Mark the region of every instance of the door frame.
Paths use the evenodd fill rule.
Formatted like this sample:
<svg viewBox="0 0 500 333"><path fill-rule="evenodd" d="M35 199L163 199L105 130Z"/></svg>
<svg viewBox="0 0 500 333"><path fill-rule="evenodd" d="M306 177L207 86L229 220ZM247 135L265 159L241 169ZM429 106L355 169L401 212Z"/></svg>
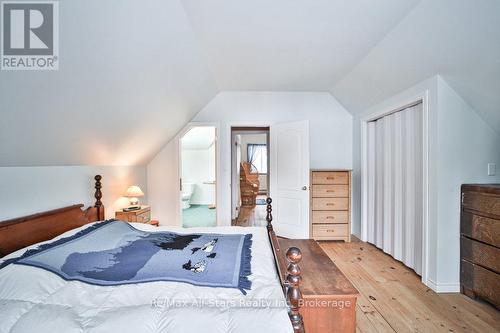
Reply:
<svg viewBox="0 0 500 333"><path fill-rule="evenodd" d="M231 182L230 186L231 194L231 217L233 220L233 212L234 214L233 208L235 204L234 199L234 190L235 190L233 182L236 178L234 172L239 167L234 163L236 162L235 157L233 153L233 146L235 135L255 134L257 135L262 134L266 134L267 160L267 196L270 196L270 148L269 150L270 142L270 126L231 126L230 130L231 148L231 166L230 170L231 174Z"/></svg>
<svg viewBox="0 0 500 333"><path fill-rule="evenodd" d="M404 99L392 106L387 108L383 108L361 119L361 240L366 242L368 229L368 179L367 175L368 167L368 147L367 142L368 138L367 133L368 122L373 121L387 115L394 113L421 102L422 104L422 123L423 157L422 163L423 171L423 214L422 237L422 273L421 280L425 285L429 285L429 246L430 241L429 226L429 172L430 164L429 155L430 151L429 142L429 90L424 91L410 98Z"/></svg>
<svg viewBox="0 0 500 333"><path fill-rule="evenodd" d="M225 177L226 184L228 184L228 191L224 193L227 197L227 202L229 206L227 209L227 215L229 223L228 226L232 224L233 211L232 210L232 167L232 127L269 127L269 139L271 134L272 128L271 130L272 123L265 121L235 121L233 122L227 122L225 128L226 126L226 138L223 143L225 150L225 158L226 162L224 163L227 171ZM269 143L268 150L268 155L270 150L270 141ZM268 180L269 182L270 175L268 175ZM269 166L269 159L268 161L268 168ZM222 192L221 195L225 195ZM270 193L267 194L270 196Z"/></svg>
<svg viewBox="0 0 500 333"><path fill-rule="evenodd" d="M182 164L182 146L181 139L188 131L195 127L215 127L215 165L216 173L215 180L216 184L215 188L216 222L216 226L220 226L221 208L221 193L222 191L220 179L221 178L220 171L220 124L217 122L190 122L177 134L175 139L176 141L177 173L177 177L179 184L177 184L177 189L178 193L176 203L176 224L183 227L182 218L182 207L181 203L182 197L181 198Z"/></svg>

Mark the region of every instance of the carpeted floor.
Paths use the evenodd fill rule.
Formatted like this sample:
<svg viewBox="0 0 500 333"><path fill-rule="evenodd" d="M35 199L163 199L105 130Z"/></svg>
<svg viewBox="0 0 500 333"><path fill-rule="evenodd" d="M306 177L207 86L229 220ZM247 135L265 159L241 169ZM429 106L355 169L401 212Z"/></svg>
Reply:
<svg viewBox="0 0 500 333"><path fill-rule="evenodd" d="M182 211L183 217L183 227L212 227L216 225L216 209L209 209L207 205L191 205L191 207Z"/></svg>

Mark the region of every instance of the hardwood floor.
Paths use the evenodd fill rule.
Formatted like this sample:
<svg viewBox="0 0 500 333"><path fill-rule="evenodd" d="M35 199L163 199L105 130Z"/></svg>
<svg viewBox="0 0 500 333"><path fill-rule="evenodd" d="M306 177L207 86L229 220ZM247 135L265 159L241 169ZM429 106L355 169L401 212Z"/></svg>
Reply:
<svg viewBox="0 0 500 333"><path fill-rule="evenodd" d="M411 270L373 246L355 239L352 243L334 242L320 242L319 244L341 270L360 292L357 305L357 332L500 332L500 312L491 306L468 298L460 294L437 294L421 283L420 278Z"/></svg>
<svg viewBox="0 0 500 333"><path fill-rule="evenodd" d="M241 206L239 215L237 219L232 221L232 226L242 226L246 227L253 226L266 226L267 222L266 221L266 205L257 205L253 207ZM261 199L265 199L267 196L260 195L256 198Z"/></svg>
<svg viewBox="0 0 500 333"><path fill-rule="evenodd" d="M351 243L337 242L318 242L332 260L361 293L357 302L356 317L357 315L356 329L357 333L398 332L468 332L489 333L500 332L500 312L488 304L473 300L461 294L437 294L420 282L419 276L413 271L372 245L358 240L353 235ZM248 226L265 226L266 206L242 207L238 218L233 225Z"/></svg>

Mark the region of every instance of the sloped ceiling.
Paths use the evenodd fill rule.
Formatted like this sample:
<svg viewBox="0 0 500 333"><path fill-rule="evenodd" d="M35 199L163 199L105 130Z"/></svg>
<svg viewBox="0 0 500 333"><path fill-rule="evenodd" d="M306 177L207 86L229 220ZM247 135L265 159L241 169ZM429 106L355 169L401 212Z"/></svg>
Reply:
<svg viewBox="0 0 500 333"><path fill-rule="evenodd" d="M370 106L409 87L422 80L439 73L449 84L458 93L500 134L500 1L496 0L471 1L467 0L424 0L381 41L377 44L353 70L330 90L351 113L358 114Z"/></svg>
<svg viewBox="0 0 500 333"><path fill-rule="evenodd" d="M328 91L336 82L350 71L418 2L417 0L358 0L354 1L336 0L261 0L245 1L223 0L183 0L184 6L219 86L220 90L239 90Z"/></svg>
<svg viewBox="0 0 500 333"><path fill-rule="evenodd" d="M160 148L196 114L218 91L210 70L205 62L183 8L178 1L131 1L73 0L59 2L60 36L60 69L56 71L0 71L0 166L59 165L130 165L147 163Z"/></svg>
<svg viewBox="0 0 500 333"><path fill-rule="evenodd" d="M132 1L73 0L60 2L60 70L51 72L34 71L18 72L0 71L0 166L63 165L126 165L145 164L208 102L221 90L314 91L330 91L350 112L357 114L366 108L432 75L439 74L486 120L500 132L500 29L497 17L500 12L499 0L376 0L314 0L235 1L231 0L166 0Z"/></svg>

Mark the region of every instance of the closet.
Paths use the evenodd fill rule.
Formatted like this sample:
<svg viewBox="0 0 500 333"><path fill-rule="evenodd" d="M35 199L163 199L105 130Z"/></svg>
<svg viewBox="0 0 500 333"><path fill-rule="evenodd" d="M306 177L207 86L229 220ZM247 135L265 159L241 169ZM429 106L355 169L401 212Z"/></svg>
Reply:
<svg viewBox="0 0 500 333"><path fill-rule="evenodd" d="M367 231L368 241L411 268L420 276L422 269L423 194L423 168L422 103L420 102L374 120L367 123L367 208Z"/></svg>

